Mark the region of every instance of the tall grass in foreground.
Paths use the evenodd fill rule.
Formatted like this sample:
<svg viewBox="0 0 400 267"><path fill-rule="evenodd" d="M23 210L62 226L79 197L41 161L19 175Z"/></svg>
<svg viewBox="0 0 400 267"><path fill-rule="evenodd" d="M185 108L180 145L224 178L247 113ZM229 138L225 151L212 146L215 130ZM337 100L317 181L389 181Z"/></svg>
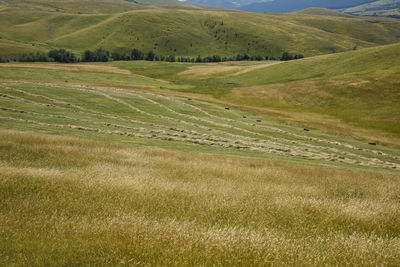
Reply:
<svg viewBox="0 0 400 267"><path fill-rule="evenodd" d="M0 265L72 265L81 264L102 265L106 264L173 265L358 265L400 265L400 177L383 173L355 172L285 164L274 161L239 159L200 155L191 156L165 150L126 148L121 146L70 138L42 136L25 133L0 131Z"/></svg>

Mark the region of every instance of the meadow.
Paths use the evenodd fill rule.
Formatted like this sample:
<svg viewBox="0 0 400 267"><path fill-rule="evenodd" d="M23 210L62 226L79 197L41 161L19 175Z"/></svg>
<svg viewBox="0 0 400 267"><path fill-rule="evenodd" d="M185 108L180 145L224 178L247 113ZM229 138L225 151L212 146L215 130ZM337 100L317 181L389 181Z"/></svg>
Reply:
<svg viewBox="0 0 400 267"><path fill-rule="evenodd" d="M156 79L162 79L181 86L178 91L188 93L194 93L199 97L208 101L217 101L234 105L239 108L263 115L272 120L278 120L302 127L310 127L331 133L348 135L367 140L373 140L396 146L399 142L400 125L398 120L400 107L399 102L400 97L398 92L400 72L399 66L400 62L399 45L395 44L347 52L313 57L283 63L278 61L250 62L230 62L219 64L180 64L158 63L113 62L108 64L128 70L138 74Z"/></svg>
<svg viewBox="0 0 400 267"><path fill-rule="evenodd" d="M253 14L199 6L171 0L127 1L118 0L81 2L60 0L2 0L0 4L0 56L9 60L28 52L45 52L54 48L67 48L79 55L86 49L104 48L113 51L129 51L134 47L161 55L195 56L231 56L239 53L279 55L284 51L306 54L307 58L286 62L270 60L211 63L179 63L140 61L120 61L69 64L0 62L0 266L130 265L158 266L400 266L400 50L400 23L396 20L356 17L321 9L311 9L289 14Z"/></svg>
<svg viewBox="0 0 400 267"><path fill-rule="evenodd" d="M53 137L36 133L7 131L1 133L1 213L0 258L3 265L221 265L370 265L399 265L400 233L399 175L378 172L342 170L271 160L259 160L222 156L175 152L163 149L133 148L122 143L118 144L67 137Z"/></svg>
<svg viewBox="0 0 400 267"><path fill-rule="evenodd" d="M3 265L266 265L399 265L400 221L399 183L400 153L398 148L379 144L374 146L353 137L300 128L222 103L217 99L205 101L209 96L185 92L190 86L126 71L130 64L124 69L105 64L19 64L2 64L0 75L0 202L0 258ZM159 63L159 74L183 67L178 63L170 64L162 71L163 63ZM243 72L243 66L257 71L260 66L237 62L235 71ZM203 68L215 68L215 64L202 64Z"/></svg>

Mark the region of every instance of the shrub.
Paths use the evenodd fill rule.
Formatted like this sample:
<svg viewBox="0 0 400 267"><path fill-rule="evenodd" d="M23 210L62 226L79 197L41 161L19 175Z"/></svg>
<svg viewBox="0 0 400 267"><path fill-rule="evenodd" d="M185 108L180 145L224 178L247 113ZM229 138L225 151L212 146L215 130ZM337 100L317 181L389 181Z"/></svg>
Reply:
<svg viewBox="0 0 400 267"><path fill-rule="evenodd" d="M48 57L52 58L55 62L69 63L73 63L78 62L78 60L74 53L67 51L63 49L59 49L57 50L50 50L48 54Z"/></svg>
<svg viewBox="0 0 400 267"><path fill-rule="evenodd" d="M47 55L48 54L38 52L36 53L30 53L22 55L19 59L20 62L46 62L55 61Z"/></svg>

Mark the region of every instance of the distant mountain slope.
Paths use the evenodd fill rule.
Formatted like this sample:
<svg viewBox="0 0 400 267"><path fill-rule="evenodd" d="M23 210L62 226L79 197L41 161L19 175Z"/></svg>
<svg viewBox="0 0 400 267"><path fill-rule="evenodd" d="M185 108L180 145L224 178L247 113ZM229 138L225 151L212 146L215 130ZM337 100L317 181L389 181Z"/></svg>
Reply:
<svg viewBox="0 0 400 267"><path fill-rule="evenodd" d="M357 15L362 15L385 16L396 16L400 18L400 0L380 0L374 2L350 8L349 8L342 10L346 13Z"/></svg>
<svg viewBox="0 0 400 267"><path fill-rule="evenodd" d="M217 6L234 9L238 9L243 6L250 5L248 4L261 3L263 2L274 1L272 0L226 0L185 0L188 2L198 4L200 5Z"/></svg>
<svg viewBox="0 0 400 267"><path fill-rule="evenodd" d="M229 8L233 8L246 11L257 12L262 12L283 13L296 11L301 10L307 8L314 7L336 9L340 9L353 7L359 5L376 1L377 0L186 0L189 2L198 4L219 6Z"/></svg>
<svg viewBox="0 0 400 267"><path fill-rule="evenodd" d="M10 7L0 10L0 36L5 44L0 52L2 56L11 54L6 46L14 42L21 44L25 51L33 51L39 48L44 49L59 47L70 49L80 53L86 49L95 49L100 47L113 51L129 51L135 47L147 52L151 50L160 55L195 56L208 56L213 55L232 56L242 52L251 55L280 56L284 50L309 56L351 50L355 47L369 47L381 44L400 42L400 22L380 20L369 21L365 19L330 16L291 14L257 14L240 12L164 9L153 7L116 14L74 14L58 12L43 12L27 9Z"/></svg>
<svg viewBox="0 0 400 267"><path fill-rule="evenodd" d="M307 8L314 7L334 9L348 8L367 3L373 2L376 0L275 0L268 2L256 3L243 6L242 5L239 9L246 11L257 12L267 12L280 13L291 12L301 10Z"/></svg>
<svg viewBox="0 0 400 267"><path fill-rule="evenodd" d="M352 17L352 15L342 13L342 12L337 11L324 8L308 8L298 11L296 11L295 14L310 15L330 16L343 17Z"/></svg>

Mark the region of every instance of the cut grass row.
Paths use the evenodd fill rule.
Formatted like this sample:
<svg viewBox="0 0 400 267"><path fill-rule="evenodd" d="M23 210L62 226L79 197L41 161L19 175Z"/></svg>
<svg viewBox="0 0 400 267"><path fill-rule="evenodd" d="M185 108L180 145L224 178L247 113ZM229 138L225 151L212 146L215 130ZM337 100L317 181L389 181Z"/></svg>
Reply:
<svg viewBox="0 0 400 267"><path fill-rule="evenodd" d="M264 122L249 114L233 109L226 110L221 106L148 93L130 92L116 88L84 86L68 86L64 85L23 82L4 83L0 88L2 100L2 119L7 124L32 124L47 128L72 129L107 135L116 135L125 137L153 139L196 144L210 147L219 147L242 151L243 155L250 152L273 154L313 160L317 162L334 162L356 166L366 166L386 168L399 168L400 166L396 150L386 148L372 149L365 145L350 139L344 139L319 133L306 133L300 129L268 122Z"/></svg>
<svg viewBox="0 0 400 267"><path fill-rule="evenodd" d="M197 65L137 62L114 62L109 64L146 76L168 80L182 86L179 91L215 96L221 102L230 103L240 108L265 114L270 119L277 119L307 127L313 127L326 131L355 136L365 139L371 139L393 145L398 145L400 126L398 121L400 106L400 98L398 90L400 83L399 67L400 62L399 45L395 44L349 52L309 58L278 64L270 64L264 67L260 64L242 63L205 64ZM209 100L213 98L200 97Z"/></svg>
<svg viewBox="0 0 400 267"><path fill-rule="evenodd" d="M274 62L262 63L243 62L212 64L193 64L154 62L114 62L98 64L59 65L55 64L15 64L1 65L0 78L4 80L22 80L79 83L91 85L117 86L151 91L156 93L183 96L222 103L263 115L269 119L283 121L303 127L316 129L337 134L351 135L364 140L398 146L399 134L398 112L400 103L397 89L400 83L398 66L400 57L398 45L391 45L333 55L316 57L292 62L278 64Z"/></svg>

